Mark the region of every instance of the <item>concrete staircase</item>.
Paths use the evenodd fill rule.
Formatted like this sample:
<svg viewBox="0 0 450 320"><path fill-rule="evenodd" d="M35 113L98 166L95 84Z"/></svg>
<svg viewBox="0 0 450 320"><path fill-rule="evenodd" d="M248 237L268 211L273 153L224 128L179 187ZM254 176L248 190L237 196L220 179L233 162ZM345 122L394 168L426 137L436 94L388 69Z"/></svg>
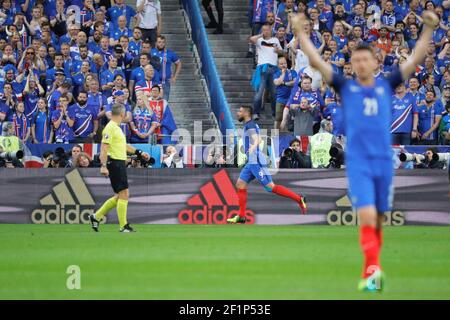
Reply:
<svg viewBox="0 0 450 320"><path fill-rule="evenodd" d="M203 131L215 127L215 122L211 119L210 112L210 107L208 103L207 93L202 85L202 76L194 57L193 46L192 42L188 37L188 33L182 11L182 7L179 0L162 0L161 3L163 28L162 33L166 38L168 48L176 52L182 63L182 69L176 83L172 86L169 103L178 128L183 128L188 130L192 135L194 131L194 121L202 121L202 127ZM128 4L135 7L136 1L127 0Z"/></svg>
<svg viewBox="0 0 450 320"><path fill-rule="evenodd" d="M254 70L254 65L253 58L246 58L246 54L248 50L248 38L251 34L251 30L248 24L247 9L248 11L248 1L244 0L228 0L224 2L224 34L218 35L211 34L215 29L207 29L209 41L226 96L236 125L239 125L235 114L241 104L253 105L253 100L255 93L250 83ZM261 117L259 123L262 128L273 128L273 119L271 115L270 104L266 103L264 109L261 113ZM202 9L202 15L206 25L209 21L206 12ZM217 19L215 8L212 9ZM212 2L213 7L215 2Z"/></svg>

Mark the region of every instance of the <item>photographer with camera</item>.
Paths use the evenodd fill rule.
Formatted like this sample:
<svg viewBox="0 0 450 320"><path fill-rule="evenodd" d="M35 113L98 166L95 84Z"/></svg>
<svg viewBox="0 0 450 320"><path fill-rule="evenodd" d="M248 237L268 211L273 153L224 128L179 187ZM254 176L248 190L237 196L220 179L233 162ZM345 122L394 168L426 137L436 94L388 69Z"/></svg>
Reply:
<svg viewBox="0 0 450 320"><path fill-rule="evenodd" d="M20 160L23 156L24 144L18 137L14 135L14 127L13 123L9 122L4 122L2 128L2 134L0 137L0 167L24 167Z"/></svg>
<svg viewBox="0 0 450 320"><path fill-rule="evenodd" d="M301 151L301 143L299 139L295 139L290 142L290 147L285 149L281 158L280 159L279 168L311 168L311 161L310 157L305 154Z"/></svg>
<svg viewBox="0 0 450 320"><path fill-rule="evenodd" d="M419 155L415 153L413 155L415 159L414 168L425 169L443 169L444 165L444 163L439 161L439 158L437 153L437 149L435 147L431 147L426 149L426 151L424 155L424 159L422 161L420 156L421 155Z"/></svg>
<svg viewBox="0 0 450 320"><path fill-rule="evenodd" d="M176 149L173 145L166 146L166 150L163 156L163 160L162 165L163 168L183 168L183 162Z"/></svg>

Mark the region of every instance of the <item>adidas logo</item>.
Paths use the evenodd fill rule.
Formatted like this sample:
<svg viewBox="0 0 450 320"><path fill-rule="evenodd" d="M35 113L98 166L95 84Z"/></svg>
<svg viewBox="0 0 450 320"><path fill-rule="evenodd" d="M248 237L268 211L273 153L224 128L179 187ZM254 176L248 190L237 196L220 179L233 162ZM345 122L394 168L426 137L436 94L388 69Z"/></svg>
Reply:
<svg viewBox="0 0 450 320"><path fill-rule="evenodd" d="M330 225L359 225L359 219L357 213L353 210L351 202L348 196L346 195L337 200L335 203L338 210L332 210L328 212L327 217L327 223ZM392 211L384 214L384 221L383 225L400 226L405 224L405 217L403 212L399 211Z"/></svg>
<svg viewBox="0 0 450 320"><path fill-rule="evenodd" d="M181 210L178 215L179 222L183 224L226 224L228 219L239 213L239 206L238 195L225 169L223 169L213 175L213 181L208 182L200 188L200 194L195 195L188 199L187 204L190 208ZM254 211L246 209L247 224L254 224Z"/></svg>
<svg viewBox="0 0 450 320"><path fill-rule="evenodd" d="M53 224L77 224L81 223L85 224L90 223L88 218L89 214L93 214L95 203L85 183L77 169L76 169L65 175L65 181L61 182L55 186L49 194L40 199L40 208L33 210L31 217L32 222L36 224L42 224L46 223ZM101 223L106 223L105 217Z"/></svg>

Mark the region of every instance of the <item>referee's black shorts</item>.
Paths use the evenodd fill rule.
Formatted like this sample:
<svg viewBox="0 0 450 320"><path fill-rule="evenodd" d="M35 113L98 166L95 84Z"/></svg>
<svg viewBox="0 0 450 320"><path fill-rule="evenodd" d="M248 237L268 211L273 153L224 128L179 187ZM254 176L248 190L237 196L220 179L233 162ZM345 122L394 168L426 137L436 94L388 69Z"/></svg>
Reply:
<svg viewBox="0 0 450 320"><path fill-rule="evenodd" d="M116 160L109 158L107 162L107 168L109 172L109 176L112 187L115 193L118 193L123 190L128 189L128 183L126 165L126 161L122 160Z"/></svg>

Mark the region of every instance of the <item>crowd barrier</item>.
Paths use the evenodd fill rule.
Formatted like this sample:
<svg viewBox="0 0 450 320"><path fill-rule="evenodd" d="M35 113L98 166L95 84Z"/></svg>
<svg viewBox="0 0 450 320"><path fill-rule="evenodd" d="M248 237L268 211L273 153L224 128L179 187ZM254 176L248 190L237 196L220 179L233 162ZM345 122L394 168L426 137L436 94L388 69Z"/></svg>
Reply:
<svg viewBox="0 0 450 320"><path fill-rule="evenodd" d="M183 6L189 18L192 32L192 39L196 46L200 56L202 66L201 67L201 71L206 80L211 101L211 108L216 117L221 131L225 137L227 134L227 130L235 130L234 122L226 98L209 44L208 42L208 38L200 11L199 2L198 0L182 0Z"/></svg>

